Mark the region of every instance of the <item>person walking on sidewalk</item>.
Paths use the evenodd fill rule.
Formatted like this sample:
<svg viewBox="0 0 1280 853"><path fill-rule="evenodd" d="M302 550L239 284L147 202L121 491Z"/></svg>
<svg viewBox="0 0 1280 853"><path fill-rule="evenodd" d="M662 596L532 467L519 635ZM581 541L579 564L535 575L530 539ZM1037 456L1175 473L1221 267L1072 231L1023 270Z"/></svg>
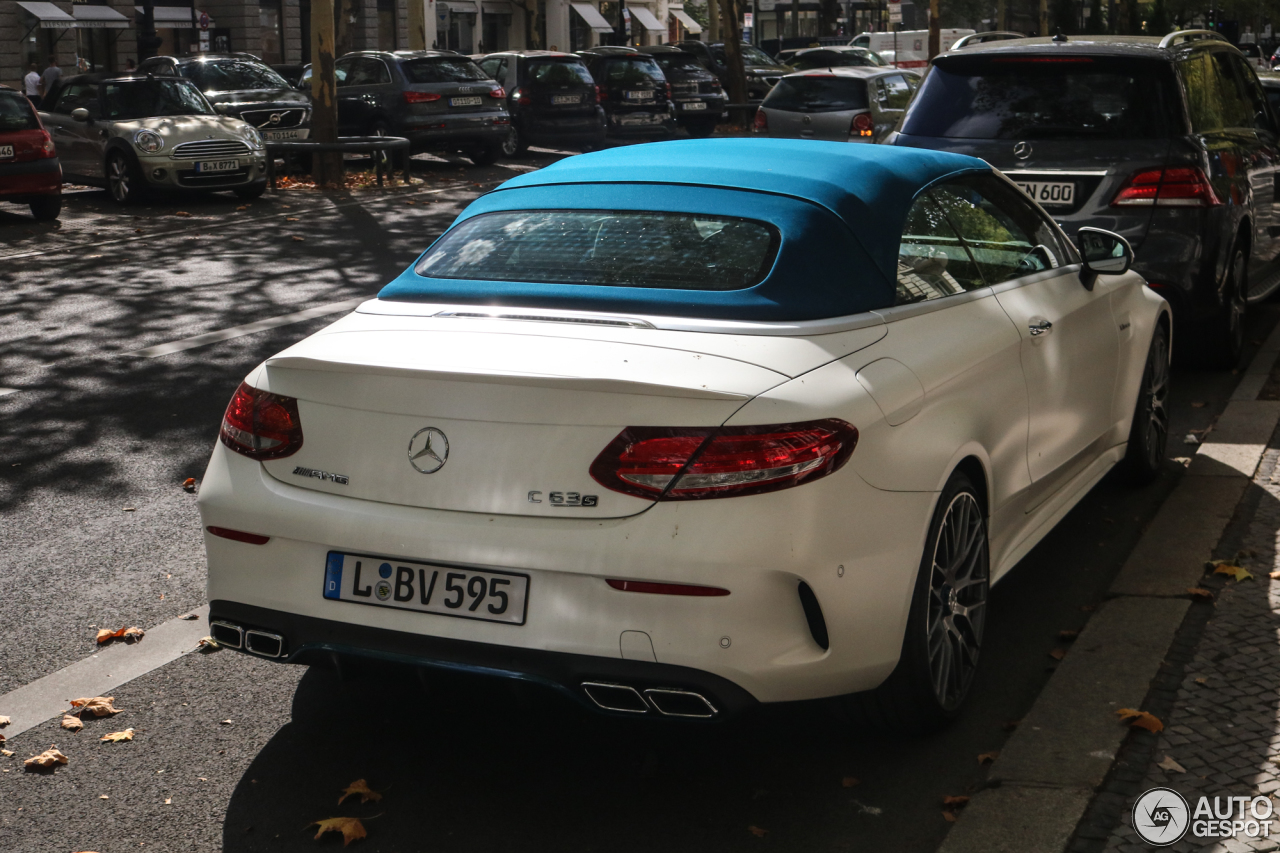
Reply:
<svg viewBox="0 0 1280 853"><path fill-rule="evenodd" d="M51 55L49 58L49 65L45 70L41 78L40 93L41 97L47 97L51 92L55 83L62 75L61 69L59 68L56 57Z"/></svg>
<svg viewBox="0 0 1280 853"><path fill-rule="evenodd" d="M31 102L33 106L38 109L41 104L40 90L41 76L37 63L33 62L29 66L29 70L24 79L24 93Z"/></svg>

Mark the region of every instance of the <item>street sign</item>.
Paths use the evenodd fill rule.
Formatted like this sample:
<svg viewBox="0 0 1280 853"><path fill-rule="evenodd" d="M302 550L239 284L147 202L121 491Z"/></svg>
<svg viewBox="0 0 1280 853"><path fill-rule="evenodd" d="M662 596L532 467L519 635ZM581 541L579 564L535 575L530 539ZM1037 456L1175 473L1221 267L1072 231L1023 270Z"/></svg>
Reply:
<svg viewBox="0 0 1280 853"><path fill-rule="evenodd" d="M751 29L753 25L753 13L749 12L745 12L743 15L743 29Z"/></svg>
<svg viewBox="0 0 1280 853"><path fill-rule="evenodd" d="M902 24L901 0L889 0L888 4L889 16L889 22L892 24Z"/></svg>
<svg viewBox="0 0 1280 853"><path fill-rule="evenodd" d="M208 30L210 22L209 15L205 12L201 12L199 16L199 26L201 30Z"/></svg>
<svg viewBox="0 0 1280 853"><path fill-rule="evenodd" d="M771 12L776 10L776 0L757 0L756 8L760 12Z"/></svg>

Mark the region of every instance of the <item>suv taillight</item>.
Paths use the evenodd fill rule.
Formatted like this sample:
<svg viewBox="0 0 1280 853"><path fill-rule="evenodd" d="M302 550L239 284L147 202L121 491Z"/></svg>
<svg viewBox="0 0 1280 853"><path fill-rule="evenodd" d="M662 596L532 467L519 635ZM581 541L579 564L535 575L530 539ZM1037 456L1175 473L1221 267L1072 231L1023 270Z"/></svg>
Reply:
<svg viewBox="0 0 1280 853"><path fill-rule="evenodd" d="M442 95L438 93L428 92L405 91L403 94L404 101L408 104L424 103L437 101L441 99Z"/></svg>
<svg viewBox="0 0 1280 853"><path fill-rule="evenodd" d="M757 108L753 121L753 132L766 132L768 129L768 121L767 116L761 108Z"/></svg>
<svg viewBox="0 0 1280 853"><path fill-rule="evenodd" d="M287 457L297 452L303 444L303 436L296 399L256 389L242 382L227 407L222 424L219 439L230 449L252 459L263 461Z"/></svg>
<svg viewBox="0 0 1280 853"><path fill-rule="evenodd" d="M1199 167L1167 167L1140 171L1132 176L1119 191L1111 202L1112 207L1133 206L1210 207L1222 204L1205 175Z"/></svg>
<svg viewBox="0 0 1280 853"><path fill-rule="evenodd" d="M784 489L818 479L838 470L854 451L858 438L858 429L839 419L828 419L803 423L741 427L703 428L630 427L622 431L596 458L588 471L594 480L611 490L653 500L692 500L756 494Z"/></svg>
<svg viewBox="0 0 1280 853"><path fill-rule="evenodd" d="M488 93L490 97L497 99L506 97L505 89L499 86Z"/></svg>
<svg viewBox="0 0 1280 853"><path fill-rule="evenodd" d="M671 84L669 82L665 84L666 93L666 97L670 100L673 96L673 92Z"/></svg>
<svg viewBox="0 0 1280 853"><path fill-rule="evenodd" d="M605 96L604 95L601 85L597 84L594 86L595 90L597 102L603 101Z"/></svg>
<svg viewBox="0 0 1280 853"><path fill-rule="evenodd" d="M862 138L868 138L872 137L874 129L874 121L871 115L867 113L859 113L853 117L849 133L850 136Z"/></svg>

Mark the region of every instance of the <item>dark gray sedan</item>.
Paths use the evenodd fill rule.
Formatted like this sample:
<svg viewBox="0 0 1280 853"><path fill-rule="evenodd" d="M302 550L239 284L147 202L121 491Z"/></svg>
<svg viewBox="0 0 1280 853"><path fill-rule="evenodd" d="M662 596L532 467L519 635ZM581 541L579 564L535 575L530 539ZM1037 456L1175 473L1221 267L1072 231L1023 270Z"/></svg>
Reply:
<svg viewBox="0 0 1280 853"><path fill-rule="evenodd" d="M793 73L783 77L762 102L755 116L754 131L775 138L797 138L872 143L878 142L894 128L919 84L919 79L913 72L900 69L875 67L836 67Z"/></svg>

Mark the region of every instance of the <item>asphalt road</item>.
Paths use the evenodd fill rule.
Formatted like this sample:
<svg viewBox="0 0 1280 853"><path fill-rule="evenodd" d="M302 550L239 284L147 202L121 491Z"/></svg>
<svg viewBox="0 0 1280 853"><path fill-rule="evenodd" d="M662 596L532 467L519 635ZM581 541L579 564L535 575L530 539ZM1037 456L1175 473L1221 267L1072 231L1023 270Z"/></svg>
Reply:
<svg viewBox="0 0 1280 853"><path fill-rule="evenodd" d="M1164 478L1140 491L1106 478L993 593L986 656L968 712L952 729L933 737L905 741L862 730L824 702L772 707L723 724L687 725L597 717L541 688L457 676L418 682L375 672L354 683L225 651L188 655L112 691L124 713L67 733L52 719L1 744L16 754L0 760L0 851L120 853L125 850L284 851L336 848L336 835L315 842L312 821L339 816L367 817L368 837L352 848L373 851L831 851L934 851L950 826L939 807L942 796L972 793L984 783L977 755L1002 748L1008 722L1022 718L1050 673L1059 630L1079 629L1182 469L1172 461ZM203 604L205 569L194 496L180 488L185 477L201 477L226 402L242 377L259 361L335 318L317 318L154 358L133 354L148 347L372 294L411 261L470 199L515 171L434 160L419 165L427 184L411 192L280 193L245 206L230 196L117 209L101 191L70 194L60 226L37 225L11 207L0 212L0 696L94 654L97 628L158 625ZM1186 432L1207 427L1225 404L1238 376L1180 371L1174 375L1172 456ZM70 762L49 774L24 773L21 760L56 744ZM336 804L342 788L361 777L383 795L381 802ZM1259 343L1280 314L1268 305L1251 314L1249 338ZM101 733L133 727L131 743L100 743ZM552 159L539 155L510 164L527 171Z"/></svg>

